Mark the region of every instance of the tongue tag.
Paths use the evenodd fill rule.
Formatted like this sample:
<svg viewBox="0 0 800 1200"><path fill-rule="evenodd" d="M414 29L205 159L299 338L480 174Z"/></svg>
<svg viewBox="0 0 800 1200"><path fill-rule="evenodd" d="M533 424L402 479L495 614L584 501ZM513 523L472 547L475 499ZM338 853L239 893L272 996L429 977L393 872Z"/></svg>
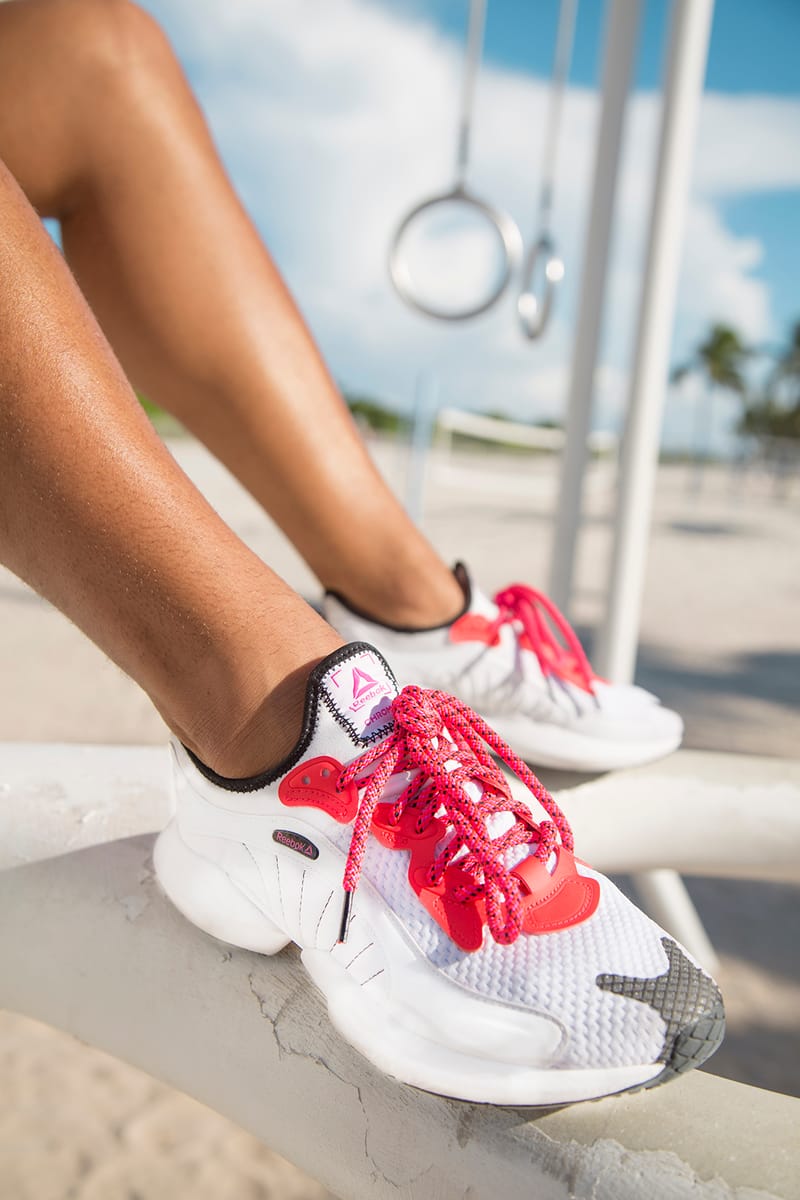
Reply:
<svg viewBox="0 0 800 1200"><path fill-rule="evenodd" d="M392 727L391 701L396 694L396 686L386 664L376 652L365 650L332 669L324 678L322 685L329 700L356 740L367 741L386 734Z"/></svg>

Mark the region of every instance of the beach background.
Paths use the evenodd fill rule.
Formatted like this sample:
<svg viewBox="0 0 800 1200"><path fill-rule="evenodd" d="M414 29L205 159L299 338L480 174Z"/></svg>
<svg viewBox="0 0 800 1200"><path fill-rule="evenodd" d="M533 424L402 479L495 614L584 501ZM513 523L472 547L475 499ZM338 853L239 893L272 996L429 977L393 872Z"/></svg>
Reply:
<svg viewBox="0 0 800 1200"><path fill-rule="evenodd" d="M408 415L422 370L440 378L442 403L533 421L564 422L595 152L605 4L581 3L564 117L553 231L567 274L547 337L533 347L517 336L511 292L480 324L444 329L405 309L386 278L386 248L402 214L450 181L468 5L446 0L234 0L143 0L173 42L243 202L294 292L336 377L347 391ZM794 372L780 381L780 403L800 405L800 304L800 100L797 67L800 9L794 0L718 0L690 196L671 362L699 368L667 391L662 445L675 458L716 458L703 471L677 460L659 471L637 678L684 715L687 747L795 759L800 745L800 487L796 463L735 465L751 448L736 432L746 405L764 403L777 359ZM0 1200L322 1200L324 1190L224 1119L133 1069L17 1014L0 1012ZM687 881L720 958L730 1032L708 1069L754 1085L800 1096L800 890L772 883L695 879ZM0 568L0 740L37 741L160 744L166 732L146 697L57 612ZM447 560L465 559L486 591L517 580L547 587L557 489L556 459L459 444L450 460L435 452L427 480L422 525ZM514 215L531 237L546 129L559 0L508 0L490 7L473 142L473 180L478 191ZM627 400L659 116L659 93L672 2L646 0L627 120L600 358L594 381L593 428L618 434ZM241 537L312 602L320 596L308 569L255 503L197 443L182 436L169 442L179 462ZM588 645L601 621L611 535L614 463L600 459L591 465L572 616ZM738 337L744 390L710 388L712 363L696 356L719 322ZM392 488L406 497L409 449L404 439L370 435L370 445ZM456 296L469 283L459 243L443 265L434 236L422 256Z"/></svg>
<svg viewBox="0 0 800 1200"><path fill-rule="evenodd" d="M690 467L670 464L660 469L646 590L638 678L685 715L687 746L754 755L796 757L800 739L800 542L800 479L718 465L707 469L698 494ZM6 1200L318 1200L326 1191L249 1136L192 1100L74 1040L16 1014L0 1013L0 1196ZM688 884L721 959L720 975L729 1015L729 1036L707 1069L758 1086L800 1096L800 889L770 883L697 879ZM165 729L144 695L61 616L8 573L0 573L0 729L4 740L150 744L164 741ZM515 579L545 584L557 483L556 461L546 456L478 452L464 447L447 459L434 452L428 473L422 524L447 559L465 558L486 591ZM169 443L178 460L240 536L312 601L320 597L314 579L278 530L226 471L194 440L182 437ZM613 466L599 460L589 472L587 522L581 543L574 617L587 641L600 617L609 540ZM372 453L399 495L404 495L409 455L403 439L371 438Z"/></svg>

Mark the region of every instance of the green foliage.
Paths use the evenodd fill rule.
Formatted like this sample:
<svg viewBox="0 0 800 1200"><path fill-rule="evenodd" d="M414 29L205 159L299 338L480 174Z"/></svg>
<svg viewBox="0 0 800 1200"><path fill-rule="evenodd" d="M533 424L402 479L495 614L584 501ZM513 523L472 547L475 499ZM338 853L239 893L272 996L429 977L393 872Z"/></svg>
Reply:
<svg viewBox="0 0 800 1200"><path fill-rule="evenodd" d="M747 406L739 425L740 432L751 436L790 439L800 439L800 320L791 329L786 346L777 354L774 367L767 380L763 395Z"/></svg>
<svg viewBox="0 0 800 1200"><path fill-rule="evenodd" d="M788 342L783 351L778 354L775 365L768 384L768 394L792 406L800 405L800 321L797 321L790 331Z"/></svg>
<svg viewBox="0 0 800 1200"><path fill-rule="evenodd" d="M744 401L743 413L737 426L739 433L750 437L800 439L800 320L792 327L786 346L775 355L774 365L759 396L748 399L744 368L754 352L745 345L737 330L720 323L712 325L704 341L699 344L688 361L673 369L671 376L674 383L693 375L701 377L709 390L720 388L734 393Z"/></svg>
<svg viewBox="0 0 800 1200"><path fill-rule="evenodd" d="M345 399L350 411L355 418L369 428L377 432L396 434L408 430L410 423L409 419L385 407L370 397L345 395Z"/></svg>
<svg viewBox="0 0 800 1200"><path fill-rule="evenodd" d="M137 392L137 397L141 405L154 427L161 437L172 437L185 435L186 431L179 421L152 401L142 393Z"/></svg>
<svg viewBox="0 0 800 1200"><path fill-rule="evenodd" d="M689 361L672 369L672 382L679 382L692 375L699 375L711 386L715 385L743 396L747 390L743 372L746 363L752 352L743 342L738 332L731 327L720 323L714 323L705 340L698 345Z"/></svg>
<svg viewBox="0 0 800 1200"><path fill-rule="evenodd" d="M137 392L137 397L143 409L151 419L155 418L163 414L163 410L142 393Z"/></svg>
<svg viewBox="0 0 800 1200"><path fill-rule="evenodd" d="M774 400L768 398L748 405L738 426L739 432L751 436L789 438L800 439L800 402L789 408L776 404Z"/></svg>
<svg viewBox="0 0 800 1200"><path fill-rule="evenodd" d="M558 430L564 430L564 422L553 418L530 419L511 416L505 410L494 409L486 412L484 415L494 420L512 422L515 424L527 425L537 429ZM517 443L510 443L517 446Z"/></svg>

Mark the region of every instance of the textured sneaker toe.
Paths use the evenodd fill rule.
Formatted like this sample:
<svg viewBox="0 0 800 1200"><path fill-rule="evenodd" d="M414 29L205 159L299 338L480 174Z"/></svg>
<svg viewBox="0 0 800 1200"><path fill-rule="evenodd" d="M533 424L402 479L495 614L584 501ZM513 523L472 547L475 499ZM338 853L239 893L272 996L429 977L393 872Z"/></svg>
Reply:
<svg viewBox="0 0 800 1200"><path fill-rule="evenodd" d="M598 975L596 981L600 989L649 1005L662 1017L666 1026L663 1048L657 1060L664 1064L664 1070L647 1085L653 1086L700 1065L713 1054L723 1039L725 1028L725 1015L721 993L712 979L693 963L677 943L665 936L661 941L669 962L668 970L662 975L650 978L605 974Z"/></svg>

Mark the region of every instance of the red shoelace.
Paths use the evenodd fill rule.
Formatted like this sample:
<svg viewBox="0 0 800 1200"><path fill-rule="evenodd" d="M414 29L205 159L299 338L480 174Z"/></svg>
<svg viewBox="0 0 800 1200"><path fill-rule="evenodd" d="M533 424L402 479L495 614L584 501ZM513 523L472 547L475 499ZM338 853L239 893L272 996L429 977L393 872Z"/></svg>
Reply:
<svg viewBox="0 0 800 1200"><path fill-rule="evenodd" d="M557 804L533 773L474 711L450 694L409 686L392 701L394 728L385 740L373 746L344 767L336 783L339 790L355 783L363 792L354 825L344 876L345 903L340 940L345 938L352 895L358 883L375 810L392 775L408 771L415 774L393 804L392 821L397 823L408 808L416 812L415 831L421 835L436 817L447 825L446 842L431 864L429 885L436 888L449 865L460 855L457 866L471 878L471 883L455 890L454 898L461 902L484 896L488 927L496 942L508 945L519 936L522 920L519 881L503 863L508 850L524 844L535 844L534 856L546 863L559 840L568 851L573 851L573 837L569 824ZM518 776L552 819L537 823L527 805L512 798L507 781L492 757L490 749ZM510 813L515 818L509 829L492 839L486 823L494 813ZM471 780L482 788L480 800L473 800L463 786Z"/></svg>
<svg viewBox="0 0 800 1200"><path fill-rule="evenodd" d="M514 584L496 593L494 600L501 612L489 627L495 635L503 625L519 623L526 638L526 643L536 656L544 675L555 674L591 692L593 681L597 678L574 630L553 602L541 592L522 584ZM563 644L554 633L554 629L560 634Z"/></svg>

